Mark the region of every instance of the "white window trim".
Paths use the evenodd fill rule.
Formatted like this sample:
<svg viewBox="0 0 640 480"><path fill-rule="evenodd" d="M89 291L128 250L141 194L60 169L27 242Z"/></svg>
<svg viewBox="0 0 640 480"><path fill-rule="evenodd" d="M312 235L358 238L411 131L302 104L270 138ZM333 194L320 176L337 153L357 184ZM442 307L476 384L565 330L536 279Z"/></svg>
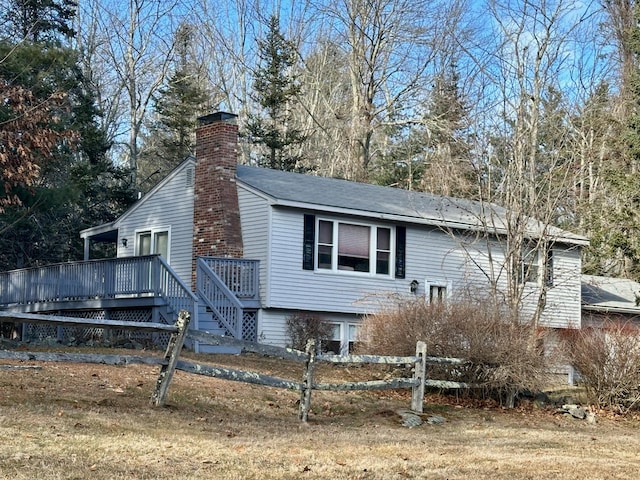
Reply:
<svg viewBox="0 0 640 480"><path fill-rule="evenodd" d="M172 235L170 226L158 226L160 227L144 228L135 230L135 243L134 248L135 256L139 256L140 242L140 236L147 233L151 235L151 239L152 243L151 248L152 252L154 249L155 235L158 233L167 232L167 255L165 259L168 264L170 262L171 252L171 239Z"/></svg>
<svg viewBox="0 0 640 480"><path fill-rule="evenodd" d="M531 285L552 287L555 283L555 275L553 263L553 249L550 248L546 250L539 247L525 247L523 250L520 266L519 278L521 283ZM534 279L527 271L527 267L531 265L536 267L536 274ZM544 263L551 259L550 264L546 266L552 270L543 275ZM527 261L531 256L533 261Z"/></svg>
<svg viewBox="0 0 640 480"><path fill-rule="evenodd" d="M329 340L339 342L340 346L338 354L341 355L345 355L349 354L349 342L355 342L357 337L357 331L361 326L357 323L351 322L328 321L328 323L333 326L338 328L339 333L337 337L333 337ZM349 334L352 326L356 328L356 336L352 339Z"/></svg>
<svg viewBox="0 0 640 480"><path fill-rule="evenodd" d="M432 287L444 287L446 292L446 296L445 298L448 302L452 297L453 289L453 285L452 281L442 280L429 279L425 279L424 286L425 284L424 290L425 288L424 294L426 302L430 304L430 293Z"/></svg>
<svg viewBox="0 0 640 480"><path fill-rule="evenodd" d="M331 273L345 275L370 276L376 278L394 278L395 266L396 244L396 235L395 226L391 225L365 223L343 219L317 216L315 220L314 259L314 271L322 273ZM343 224L367 227L369 228L369 259L370 271L364 272L347 270L338 268L338 244L339 224ZM319 268L318 264L319 250L319 246L324 244L319 244L320 228L320 222L330 222L333 224L332 235L332 249L331 268ZM378 228L388 229L390 233L389 268L388 274L380 274L376 273L378 248L377 247L377 234Z"/></svg>

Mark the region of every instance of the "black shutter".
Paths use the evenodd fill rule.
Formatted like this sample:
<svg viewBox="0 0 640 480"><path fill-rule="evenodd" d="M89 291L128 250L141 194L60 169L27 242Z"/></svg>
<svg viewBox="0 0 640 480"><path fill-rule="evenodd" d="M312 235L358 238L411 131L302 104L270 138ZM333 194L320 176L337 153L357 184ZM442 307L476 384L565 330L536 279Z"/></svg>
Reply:
<svg viewBox="0 0 640 480"><path fill-rule="evenodd" d="M395 278L405 278L405 268L406 246L406 227L397 226L396 229L395 261Z"/></svg>
<svg viewBox="0 0 640 480"><path fill-rule="evenodd" d="M303 269L308 270L314 270L314 256L315 234L315 215L304 214L303 241Z"/></svg>

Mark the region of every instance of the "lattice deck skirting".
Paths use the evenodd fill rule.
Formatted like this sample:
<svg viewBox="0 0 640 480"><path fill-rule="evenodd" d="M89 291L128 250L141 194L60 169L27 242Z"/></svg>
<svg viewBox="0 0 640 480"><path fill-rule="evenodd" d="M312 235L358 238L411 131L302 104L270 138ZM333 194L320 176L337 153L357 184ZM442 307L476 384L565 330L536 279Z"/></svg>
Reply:
<svg viewBox="0 0 640 480"><path fill-rule="evenodd" d="M94 345L104 344L109 346L118 345L126 346L130 344L152 348L165 348L169 339L170 335L166 333L148 332L133 330L127 330L81 327L58 327L54 325L38 324L24 324L22 341L41 343L58 342L64 344L74 343L79 344L90 343ZM152 322L152 309L127 309L125 310L95 310L55 312L56 315L63 315L69 317L117 320L139 322Z"/></svg>

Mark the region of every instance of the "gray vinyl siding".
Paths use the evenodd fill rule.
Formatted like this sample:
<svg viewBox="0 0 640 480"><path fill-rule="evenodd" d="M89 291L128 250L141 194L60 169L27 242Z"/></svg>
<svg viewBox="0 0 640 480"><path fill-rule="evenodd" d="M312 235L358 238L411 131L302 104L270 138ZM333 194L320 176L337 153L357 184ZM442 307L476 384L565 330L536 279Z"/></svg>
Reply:
<svg viewBox="0 0 640 480"><path fill-rule="evenodd" d="M271 309L262 309L259 316L258 335L261 342L284 347L288 341L286 329L286 317L290 312Z"/></svg>
<svg viewBox="0 0 640 480"><path fill-rule="evenodd" d="M191 167L187 164L182 168L175 170L172 178L167 179L167 183L141 200L139 205L133 207L119 223L118 257L134 256L136 249L136 233L148 229L169 227L169 264L188 286L191 284L193 230L193 187L187 185L186 169ZM128 238L127 248L122 245L121 238Z"/></svg>
<svg viewBox="0 0 640 480"><path fill-rule="evenodd" d="M462 245L462 238L429 226L406 225L406 274L404 279L374 275L356 274L352 272L311 271L302 269L303 211L274 207L271 211L271 228L270 251L266 265L269 272L269 289L263 299L264 307L358 314L375 312L390 294L409 295L411 280L419 281L417 295L429 294L425 288L429 283L445 285L451 298L473 291L486 294L489 271L489 256L487 252L490 247L494 265L493 273L498 279L498 289L506 286L506 275L502 267L504 256L498 242L492 241L489 248L484 241ZM561 328L574 325L580 321L580 263L579 250L556 247L554 253L555 286L549 291L547 298L547 310L542 320L542 325ZM523 297L523 311L530 314L538 297L533 288ZM318 215L322 218L337 219L386 226L393 225L348 217Z"/></svg>
<svg viewBox="0 0 640 480"><path fill-rule="evenodd" d="M448 236L438 230L426 227L407 227L406 251L406 274L404 279L397 279L392 276L370 275L348 272L310 271L302 269L303 212L290 209L274 208L272 212L272 228L269 296L265 300L265 306L277 308L289 308L306 310L360 314L374 312L389 294L410 294L409 284L415 278L422 286L426 277L434 280L451 282L457 286L464 278L464 259ZM375 223L354 218L318 215L319 217L367 223L382 226L395 226L388 223Z"/></svg>
<svg viewBox="0 0 640 480"><path fill-rule="evenodd" d="M246 189L239 185L238 192L239 205L240 211L244 258L252 260L260 260L260 275L259 279L260 287L260 298L265 299L267 293L268 277L268 270L266 267L268 263L270 238L269 240L269 229L270 207L268 203L265 199Z"/></svg>
<svg viewBox="0 0 640 480"><path fill-rule="evenodd" d="M554 285L547 290L546 306L541 321L542 326L557 328L581 328L581 257L579 248L569 248L556 246L553 251Z"/></svg>
<svg viewBox="0 0 640 480"><path fill-rule="evenodd" d="M287 317L298 310L268 309L263 309L260 313L258 332L260 342L284 347L289 345L290 341L287 334L286 322ZM349 323L354 324L360 324L361 318L359 315L335 313L336 312L323 312L321 316L323 320L333 323L342 323L346 329Z"/></svg>
<svg viewBox="0 0 640 480"><path fill-rule="evenodd" d="M268 295L265 299L265 306L277 308L286 308L317 311L338 311L346 313L363 313L373 310L374 295L397 292L399 288L408 290L408 280L397 281L391 277L357 274L346 272L312 271L302 269L303 212L291 209L273 208L272 213L270 272L270 282Z"/></svg>

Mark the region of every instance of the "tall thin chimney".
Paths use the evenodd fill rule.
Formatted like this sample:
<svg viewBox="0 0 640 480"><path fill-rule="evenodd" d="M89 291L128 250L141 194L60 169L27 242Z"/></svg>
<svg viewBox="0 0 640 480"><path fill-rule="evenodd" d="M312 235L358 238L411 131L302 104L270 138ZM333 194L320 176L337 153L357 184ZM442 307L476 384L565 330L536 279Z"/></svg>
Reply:
<svg viewBox="0 0 640 480"><path fill-rule="evenodd" d="M241 258L243 253L239 206L235 180L238 150L238 128L235 114L217 112L198 118L199 126L196 131L196 164L194 176L194 210L193 253L194 259L199 256L209 256Z"/></svg>

